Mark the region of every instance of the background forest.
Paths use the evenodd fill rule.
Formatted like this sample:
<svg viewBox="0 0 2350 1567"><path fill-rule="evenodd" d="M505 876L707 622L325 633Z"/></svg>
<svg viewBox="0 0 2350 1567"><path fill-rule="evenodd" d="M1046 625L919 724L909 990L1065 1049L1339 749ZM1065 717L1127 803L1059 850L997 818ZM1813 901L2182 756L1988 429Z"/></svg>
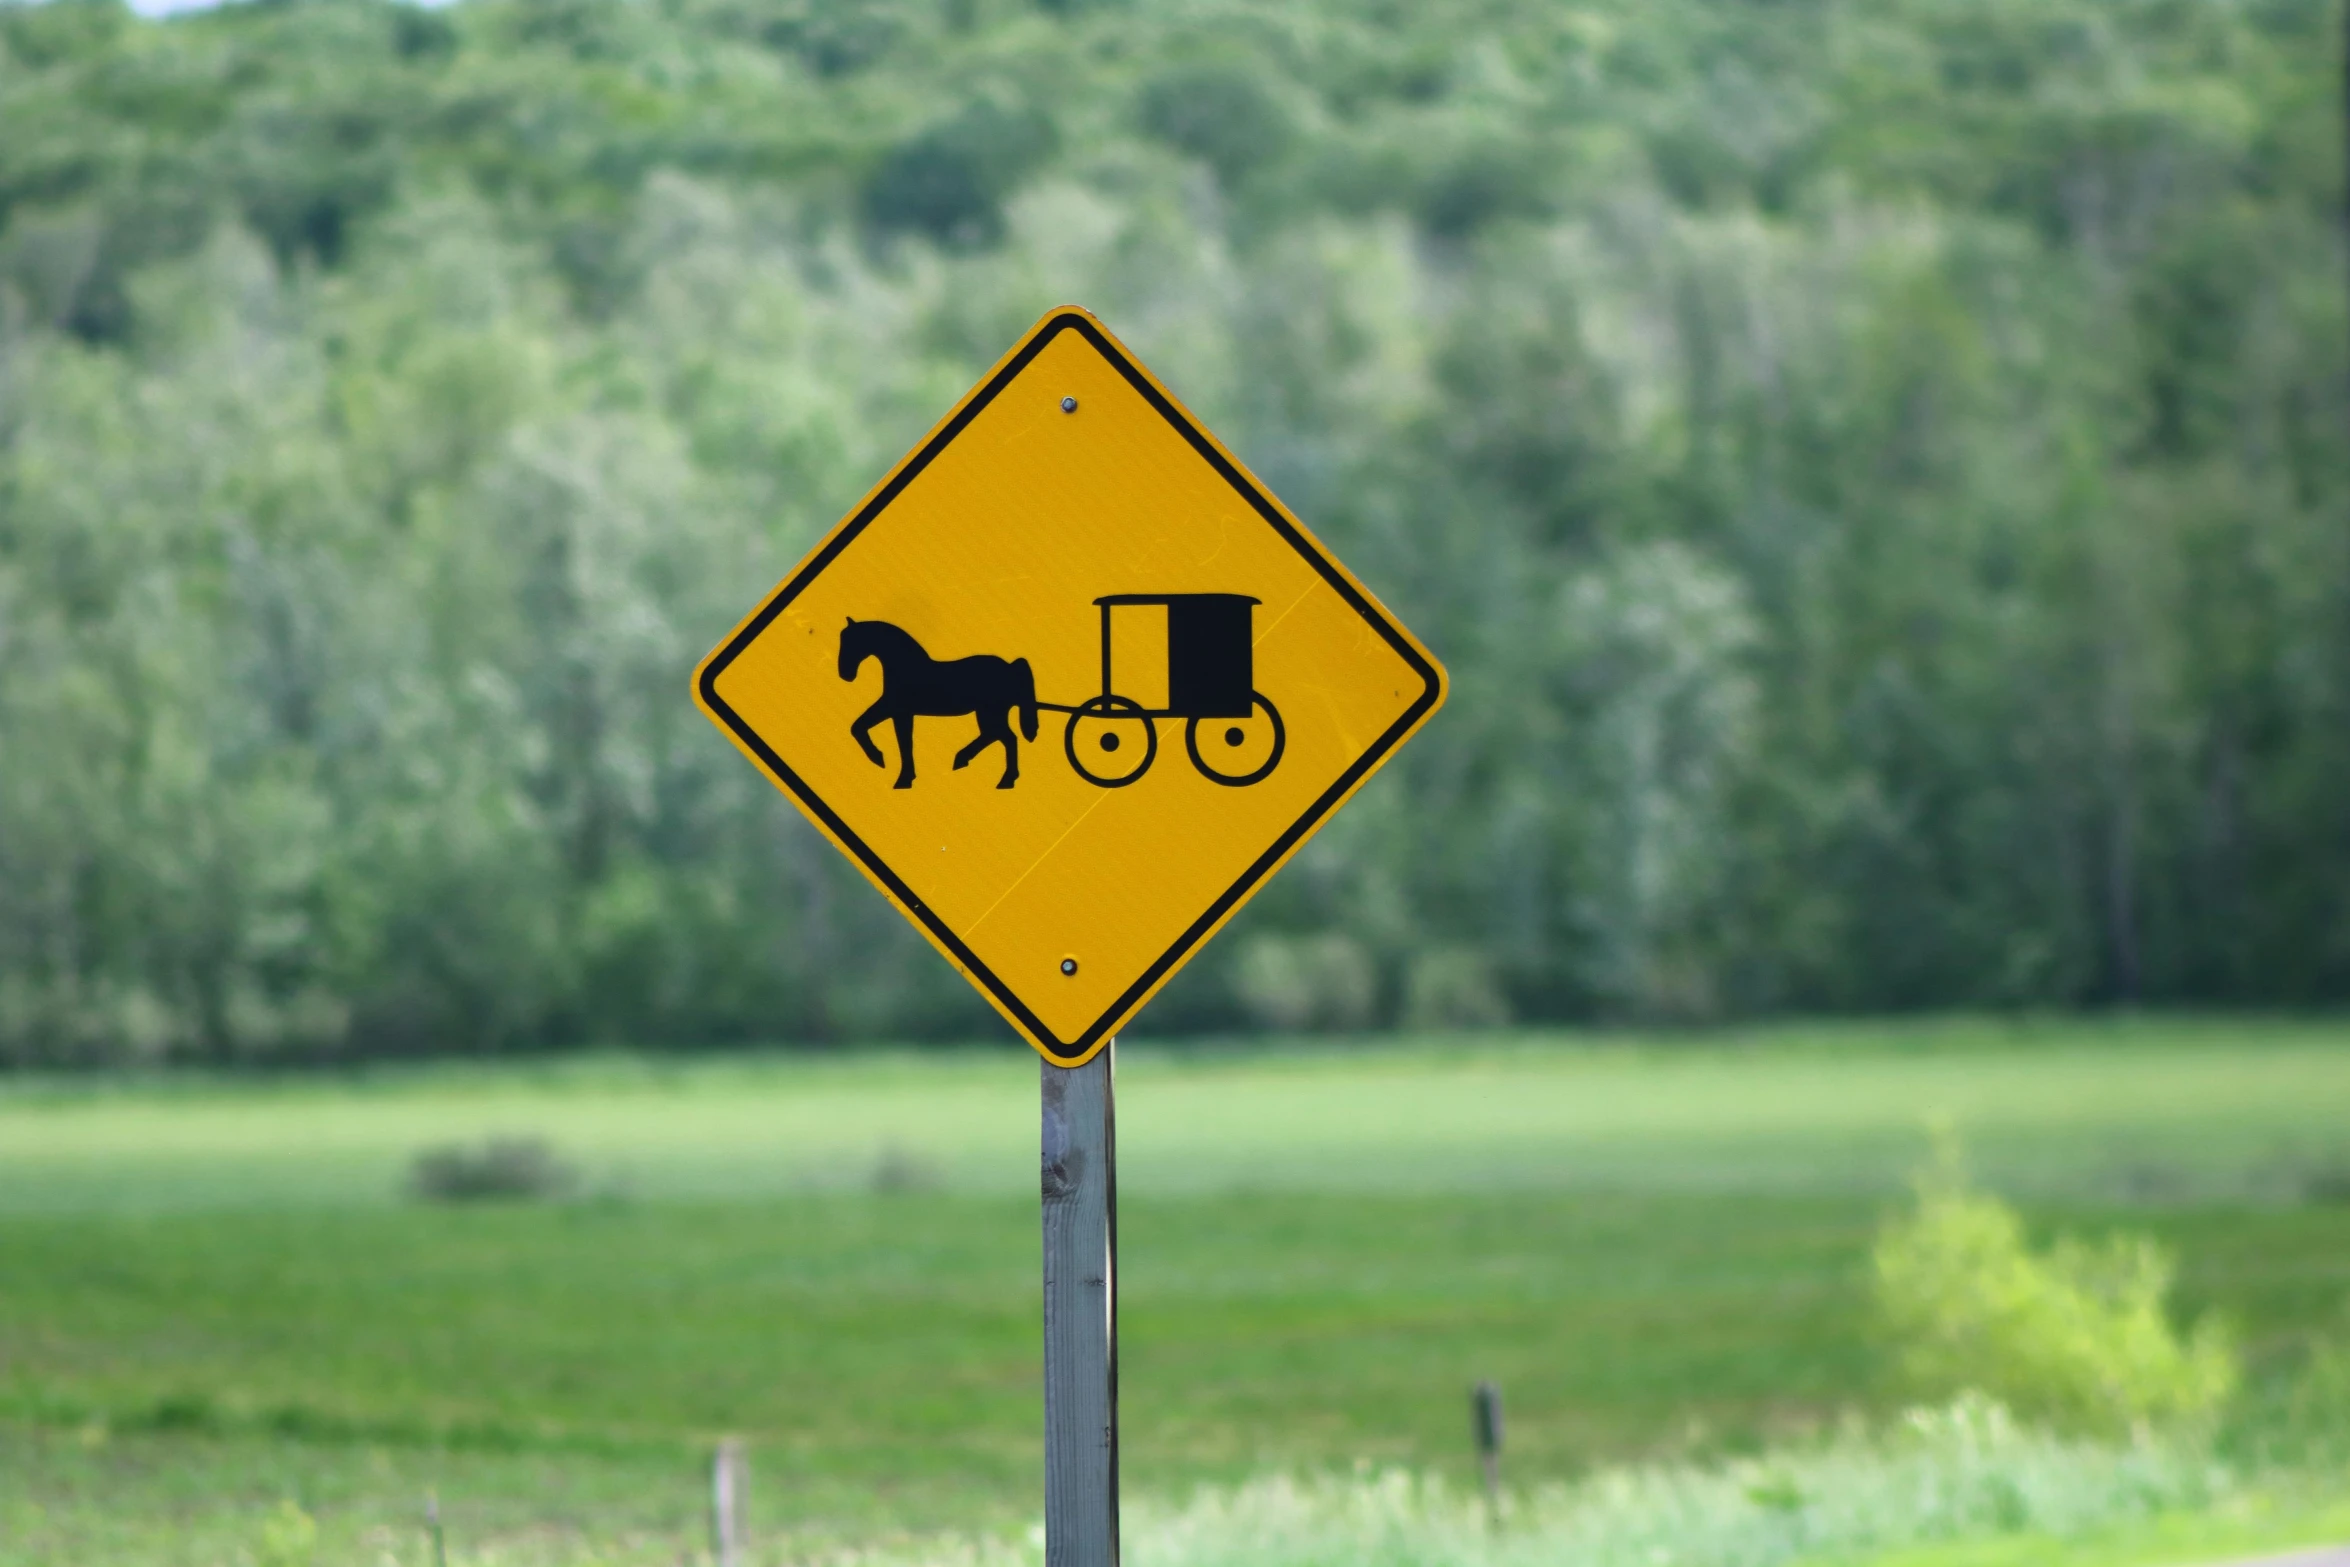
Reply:
<svg viewBox="0 0 2350 1567"><path fill-rule="evenodd" d="M1150 1011L1159 1032L2144 1002L2292 1006L2350 999L2350 259L2344 252L2340 18L2328 0L1282 0L1027 4L1019 0L474 0L442 11L355 0L243 4L166 23L66 0L0 7L0 1061L67 1063L990 1034L991 1015L689 705L690 665L1045 307L1092 306L1449 662L1451 706Z"/></svg>

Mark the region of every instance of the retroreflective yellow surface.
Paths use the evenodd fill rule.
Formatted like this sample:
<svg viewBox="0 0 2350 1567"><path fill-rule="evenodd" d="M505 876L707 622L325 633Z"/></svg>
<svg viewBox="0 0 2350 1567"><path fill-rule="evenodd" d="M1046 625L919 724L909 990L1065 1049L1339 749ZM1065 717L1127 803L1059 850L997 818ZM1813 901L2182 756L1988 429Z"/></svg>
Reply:
<svg viewBox="0 0 2350 1567"><path fill-rule="evenodd" d="M703 664L694 683L699 704L1050 1061L1086 1061L1443 699L1443 673L1433 659L1087 312L1050 312Z"/></svg>

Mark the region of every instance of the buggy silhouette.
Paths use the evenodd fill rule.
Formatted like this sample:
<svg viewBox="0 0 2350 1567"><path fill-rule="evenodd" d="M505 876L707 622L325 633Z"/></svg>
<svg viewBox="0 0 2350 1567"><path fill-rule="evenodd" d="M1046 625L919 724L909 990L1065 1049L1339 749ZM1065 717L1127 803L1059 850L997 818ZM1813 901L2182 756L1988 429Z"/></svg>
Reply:
<svg viewBox="0 0 2350 1567"><path fill-rule="evenodd" d="M1252 609L1260 600L1239 594L1194 593L1190 594L1119 594L1100 597L1102 682L1100 693L1074 705L1041 702L1036 705L1068 714L1063 748L1074 771L1103 789L1123 787L1140 779L1154 763L1158 748L1157 719L1185 719L1185 746L1193 766L1205 777L1221 785L1244 788L1272 773L1285 749L1285 727L1276 706L1253 688ZM1113 669L1113 609L1124 606L1158 606L1167 609L1167 707L1153 709L1117 692ZM1247 743L1248 731L1241 725L1261 709L1270 726L1271 747L1257 765L1228 772L1209 759L1218 749L1237 750ZM1084 727L1102 765L1131 739L1141 746L1141 760L1127 772L1089 766L1079 738ZM1210 725L1203 751L1202 724Z"/></svg>

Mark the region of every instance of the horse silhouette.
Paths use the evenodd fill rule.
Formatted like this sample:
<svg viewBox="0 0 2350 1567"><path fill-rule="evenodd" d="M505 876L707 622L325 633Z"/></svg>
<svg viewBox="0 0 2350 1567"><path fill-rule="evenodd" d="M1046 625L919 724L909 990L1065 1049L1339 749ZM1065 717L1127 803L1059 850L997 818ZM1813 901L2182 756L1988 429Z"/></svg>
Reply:
<svg viewBox="0 0 2350 1567"><path fill-rule="evenodd" d="M1037 702L1031 668L1024 658L1007 661L987 654L946 661L934 660L909 633L890 623L849 619L841 635L838 668L841 679L853 682L867 657L881 660L885 685L881 696L850 726L851 735L876 765L888 765L868 731L886 719L893 723L898 743L899 771L893 787L906 790L914 784L914 721L917 716L975 715L979 722L979 736L955 754L953 768L962 769L990 744L1002 743L1006 767L996 787L1010 789L1018 781L1018 743L1009 722L1011 708L1020 709L1022 734L1032 742L1038 734Z"/></svg>

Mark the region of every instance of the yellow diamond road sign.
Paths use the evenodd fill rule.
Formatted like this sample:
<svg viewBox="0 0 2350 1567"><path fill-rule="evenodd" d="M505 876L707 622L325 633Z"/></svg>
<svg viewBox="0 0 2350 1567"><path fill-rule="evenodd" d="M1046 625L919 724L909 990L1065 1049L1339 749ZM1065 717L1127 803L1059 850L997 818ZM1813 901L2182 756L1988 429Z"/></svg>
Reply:
<svg viewBox="0 0 2350 1567"><path fill-rule="evenodd" d="M698 703L1051 1062L1085 1062L1441 703L1445 676L1433 658L1089 313L1067 307L1048 314L700 666Z"/></svg>

